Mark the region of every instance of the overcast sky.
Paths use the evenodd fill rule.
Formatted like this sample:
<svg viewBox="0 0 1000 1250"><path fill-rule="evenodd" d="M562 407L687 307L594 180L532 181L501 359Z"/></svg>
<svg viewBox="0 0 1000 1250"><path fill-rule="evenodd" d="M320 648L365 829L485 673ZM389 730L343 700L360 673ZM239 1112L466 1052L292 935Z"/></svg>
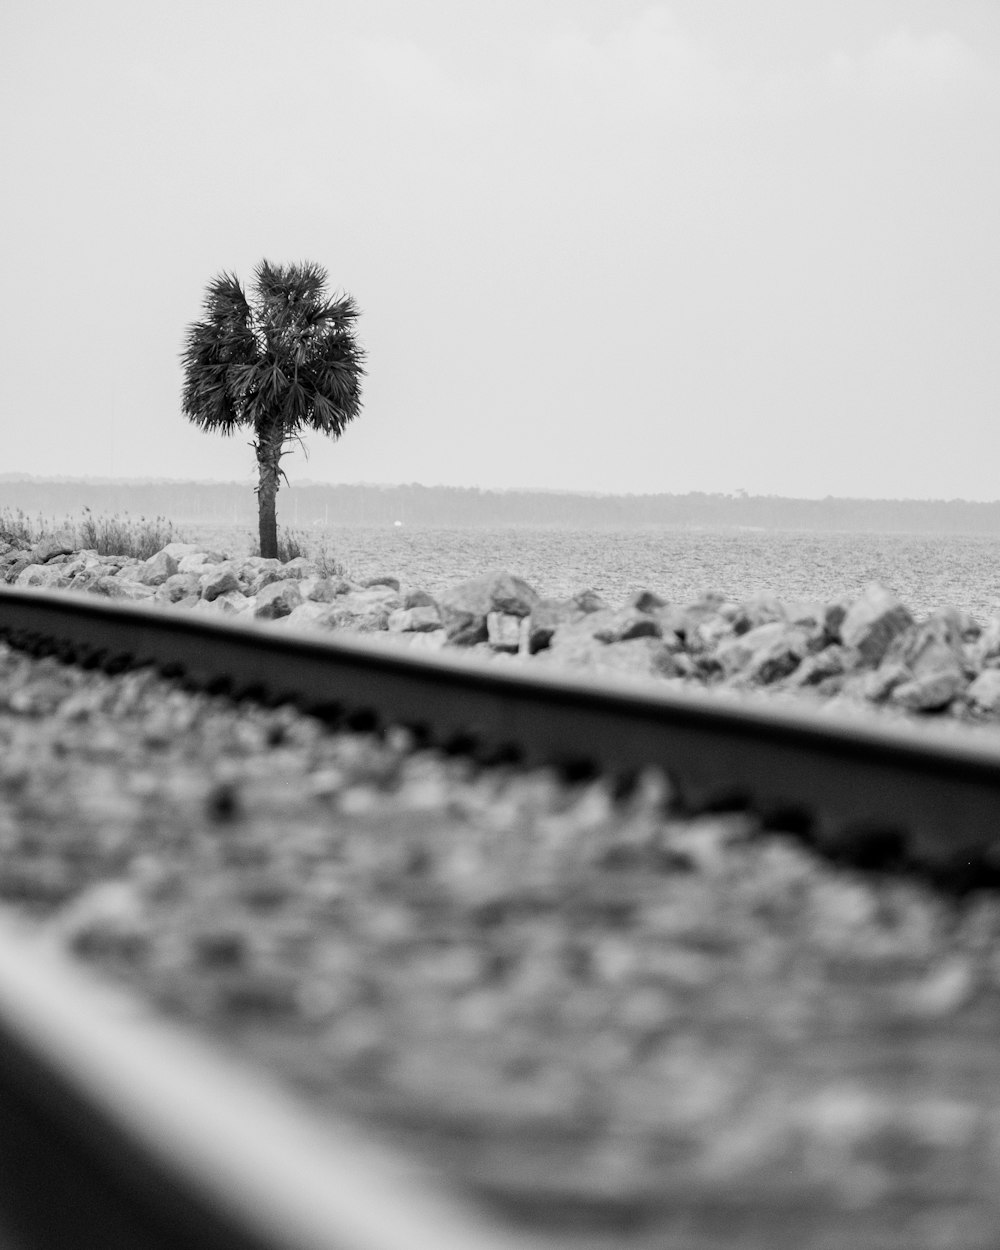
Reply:
<svg viewBox="0 0 1000 1250"><path fill-rule="evenodd" d="M41 474L252 479L249 435L226 439L198 431L180 415L181 342L211 276L228 269L248 279L259 260L316 260L363 308L360 331L369 354L364 412L336 444L314 437L284 463L291 479L549 488L615 492L706 491L848 496L1000 498L1000 4L995 0L429 0L87 0L5 0L0 17L3 281L2 471Z"/></svg>

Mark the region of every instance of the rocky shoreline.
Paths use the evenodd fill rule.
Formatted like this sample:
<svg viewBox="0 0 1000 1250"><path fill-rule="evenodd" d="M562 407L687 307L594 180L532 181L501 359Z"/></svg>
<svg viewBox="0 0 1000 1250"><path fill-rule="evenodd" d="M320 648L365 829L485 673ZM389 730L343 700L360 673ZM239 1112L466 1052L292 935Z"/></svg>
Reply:
<svg viewBox="0 0 1000 1250"><path fill-rule="evenodd" d="M736 603L709 591L693 603L675 604L653 590L638 590L623 605L612 605L587 588L566 599L548 598L509 570L493 570L454 585L436 596L387 574L355 582L321 560L236 558L190 543L171 543L145 561L75 550L48 538L29 550L0 546L0 574L8 584L93 593L114 599L276 623L284 628L323 631L349 630L432 651L449 648L489 658L554 663L585 671L651 678L674 685L741 691L763 690L813 697L828 702L977 721L1000 719L1000 617L981 623L959 609L944 606L920 621L889 589L872 582L859 596L831 601L782 602L764 593Z"/></svg>

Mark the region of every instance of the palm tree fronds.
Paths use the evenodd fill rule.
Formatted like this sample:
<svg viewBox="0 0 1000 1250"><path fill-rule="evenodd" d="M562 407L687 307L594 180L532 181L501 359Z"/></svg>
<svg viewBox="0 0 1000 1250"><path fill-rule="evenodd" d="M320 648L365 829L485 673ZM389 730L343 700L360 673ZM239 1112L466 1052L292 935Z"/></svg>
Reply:
<svg viewBox="0 0 1000 1250"><path fill-rule="evenodd" d="M333 327L346 327L360 316L360 310L351 295L344 295L338 298L328 301L312 310L310 320L313 325L327 324Z"/></svg>
<svg viewBox="0 0 1000 1250"><path fill-rule="evenodd" d="M263 260L255 272L255 288L262 301L288 305L315 303L323 294L327 281L327 272L323 267L311 262L282 266Z"/></svg>
<svg viewBox="0 0 1000 1250"><path fill-rule="evenodd" d="M204 301L205 310L213 321L240 321L249 327L250 319L250 307L243 289L236 276L224 271L211 281L207 289Z"/></svg>

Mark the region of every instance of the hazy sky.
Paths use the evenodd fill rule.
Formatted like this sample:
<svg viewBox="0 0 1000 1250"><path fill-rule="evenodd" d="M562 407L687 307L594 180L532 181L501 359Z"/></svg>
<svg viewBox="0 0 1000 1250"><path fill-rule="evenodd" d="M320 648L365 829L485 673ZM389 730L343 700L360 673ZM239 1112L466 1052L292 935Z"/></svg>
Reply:
<svg viewBox="0 0 1000 1250"><path fill-rule="evenodd" d="M364 412L337 444L314 437L284 463L291 478L640 492L735 491L797 495L1000 498L1000 3L996 0L437 0L170 0L5 0L0 17L2 224L2 472L251 479L249 435L227 440L198 431L180 416L180 352L185 326L199 315L205 283L223 268L249 278L258 260L315 260L360 303L369 363Z"/></svg>

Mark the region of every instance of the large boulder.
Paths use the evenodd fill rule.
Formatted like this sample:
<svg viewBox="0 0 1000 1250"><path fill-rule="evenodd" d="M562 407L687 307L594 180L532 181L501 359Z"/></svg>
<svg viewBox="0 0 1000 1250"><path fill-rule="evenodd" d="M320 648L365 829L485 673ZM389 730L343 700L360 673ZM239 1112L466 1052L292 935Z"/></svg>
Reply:
<svg viewBox="0 0 1000 1250"><path fill-rule="evenodd" d="M897 636L888 649L880 669L903 670L907 676L893 685L890 696L893 703L913 711L933 711L946 707L967 686L963 642L963 622L955 615L945 612L934 615L921 625L912 625Z"/></svg>
<svg viewBox="0 0 1000 1250"><path fill-rule="evenodd" d="M875 582L868 585L859 598L852 603L839 625L839 637L842 642L856 651L862 663L874 666L880 663L894 639L914 623L909 611L891 591Z"/></svg>
<svg viewBox="0 0 1000 1250"><path fill-rule="evenodd" d="M324 603L315 601L305 600L299 604L286 616L277 618L277 623L292 628L309 629L330 628L330 606Z"/></svg>
<svg viewBox="0 0 1000 1250"><path fill-rule="evenodd" d="M49 566L36 562L27 565L21 569L13 583L18 586L52 588L57 582L65 580L64 565Z"/></svg>
<svg viewBox="0 0 1000 1250"><path fill-rule="evenodd" d="M939 711L949 706L966 684L964 680L953 672L937 672L924 675L896 685L891 692L890 698L893 703L908 710L924 712Z"/></svg>
<svg viewBox="0 0 1000 1250"><path fill-rule="evenodd" d="M729 602L721 594L710 592L686 606L670 605L657 613L665 634L671 632L682 641L687 649L694 654L712 651L721 639L733 633L733 623L740 610L740 605Z"/></svg>
<svg viewBox="0 0 1000 1250"><path fill-rule="evenodd" d="M721 642L715 650L714 658L727 678L738 677L745 681L769 684L788 676L796 670L809 651L809 635L802 627L789 625L785 620L776 620L759 625L744 633L735 635Z"/></svg>
<svg viewBox="0 0 1000 1250"><path fill-rule="evenodd" d="M412 650L434 653L439 652L447 646L443 628L435 630L422 631L388 632L377 636L395 645L404 645Z"/></svg>
<svg viewBox="0 0 1000 1250"><path fill-rule="evenodd" d="M854 601L852 598L845 596L824 605L823 623L826 634L832 642L839 643L843 641L841 634L841 627Z"/></svg>
<svg viewBox="0 0 1000 1250"><path fill-rule="evenodd" d="M304 585L308 586L306 596L309 600L320 603L332 603L340 596L350 592L354 588L352 584L339 577L321 577L316 579L307 579Z"/></svg>
<svg viewBox="0 0 1000 1250"><path fill-rule="evenodd" d="M545 598L539 601L527 618L527 649L530 654L534 654L548 647L558 627L575 619L580 615L579 609L570 601Z"/></svg>
<svg viewBox="0 0 1000 1250"><path fill-rule="evenodd" d="M668 606L667 601L657 594L647 589L643 589L632 594L626 604L626 608L634 609L641 613L654 613Z"/></svg>
<svg viewBox="0 0 1000 1250"><path fill-rule="evenodd" d="M824 635L825 641L833 641L833 637L827 629L827 606L820 601L803 600L789 602L784 605L785 618L792 624L801 626L812 632Z"/></svg>
<svg viewBox="0 0 1000 1250"><path fill-rule="evenodd" d="M209 602L231 592L240 592L240 584L233 566L227 562L213 567L200 576L199 583L202 598Z"/></svg>
<svg viewBox="0 0 1000 1250"><path fill-rule="evenodd" d="M982 671L968 687L966 691L966 698L970 706L977 710L994 714L1000 712L1000 668L989 668Z"/></svg>
<svg viewBox="0 0 1000 1250"><path fill-rule="evenodd" d="M678 666L673 649L659 638L645 636L609 645L601 643L581 631L563 637L559 644L540 652L539 661L597 674L624 674L643 677L677 677L682 675L682 669Z"/></svg>
<svg viewBox="0 0 1000 1250"><path fill-rule="evenodd" d="M200 575L205 571L205 566L222 562L220 558L204 551L197 550L181 557L177 563L178 571L196 573Z"/></svg>
<svg viewBox="0 0 1000 1250"><path fill-rule="evenodd" d="M31 548L29 555L33 564L44 565L58 556L71 555L75 552L73 546L65 540L60 538L50 536L41 539Z"/></svg>
<svg viewBox="0 0 1000 1250"><path fill-rule="evenodd" d="M289 615L293 609L304 601L297 579L289 579L269 583L257 593L253 610L255 618L265 620L273 620Z"/></svg>
<svg viewBox="0 0 1000 1250"><path fill-rule="evenodd" d="M231 589L208 599L203 596L198 600L199 604L204 604L224 614L238 616L252 613L254 606L254 602L243 594L240 589Z"/></svg>
<svg viewBox="0 0 1000 1250"><path fill-rule="evenodd" d="M560 605L547 601L540 603L528 618L530 631L536 632L541 621L547 622L549 635L547 646L554 651L576 652L582 645L594 652L614 640L617 632L616 624L619 613L609 607L582 614L575 609L572 599L568 604Z"/></svg>
<svg viewBox="0 0 1000 1250"><path fill-rule="evenodd" d="M587 588L573 596L571 602L574 608L580 612L585 613L607 610L610 606L594 589Z"/></svg>
<svg viewBox="0 0 1000 1250"><path fill-rule="evenodd" d="M171 558L177 564L186 557L196 553L205 554L204 549L197 544L181 542L173 542L166 545L159 554L165 554ZM221 556L216 559L222 560Z"/></svg>
<svg viewBox="0 0 1000 1250"><path fill-rule="evenodd" d="M251 613L254 605L252 601L245 596L238 590L231 590L218 595L211 599L201 597L194 601L193 607L199 611L213 613L217 615L238 616Z"/></svg>
<svg viewBox="0 0 1000 1250"><path fill-rule="evenodd" d="M663 633L661 623L646 610L635 607L630 607L614 613L593 630L593 636L600 641L608 644L626 641L641 637L661 638Z"/></svg>
<svg viewBox="0 0 1000 1250"><path fill-rule="evenodd" d="M281 572L282 566L281 562L275 558L266 558L258 556L252 556L244 559L237 569L237 574L241 582L248 586L250 593L255 593L266 583L265 574L269 575L269 581L282 580Z"/></svg>
<svg viewBox="0 0 1000 1250"><path fill-rule="evenodd" d="M720 667L715 663L714 656L720 644L735 637L733 621L727 617L717 614L705 616L691 620L678 619L675 613L669 612L664 620L661 616L661 621L666 631L678 639L691 655L707 660L711 659L713 666Z"/></svg>
<svg viewBox="0 0 1000 1250"><path fill-rule="evenodd" d="M157 588L156 597L170 603L176 603L192 596L198 596L200 591L200 580L197 574L191 573L175 573L167 578L164 583Z"/></svg>
<svg viewBox="0 0 1000 1250"><path fill-rule="evenodd" d="M307 557L299 556L281 564L280 568L284 579L302 579L319 575L319 569L315 562Z"/></svg>
<svg viewBox="0 0 1000 1250"><path fill-rule="evenodd" d="M818 688L820 692L829 694L842 685L841 679L850 671L852 654L841 644L832 644L817 652L806 656L788 678L787 683L790 688L797 689Z"/></svg>
<svg viewBox="0 0 1000 1250"><path fill-rule="evenodd" d="M398 609L389 614L386 627L391 631L399 633L420 632L428 632L442 629L442 621L436 605L432 603L428 604L419 604Z"/></svg>
<svg viewBox="0 0 1000 1250"><path fill-rule="evenodd" d="M596 655L596 668L598 672L612 672L647 677L679 677L683 671L678 668L672 648L660 639L649 636L643 636L622 641L610 646L606 646Z"/></svg>
<svg viewBox="0 0 1000 1250"><path fill-rule="evenodd" d="M178 561L166 547L144 561L137 579L143 584L154 587L164 584L168 578L178 573Z"/></svg>
<svg viewBox="0 0 1000 1250"><path fill-rule="evenodd" d="M732 630L738 634L744 634L762 625L788 620L785 606L771 592L760 592L739 605L739 609L732 621Z"/></svg>
<svg viewBox="0 0 1000 1250"><path fill-rule="evenodd" d="M248 586L248 593L255 596L266 587L280 582L293 581L301 581L298 577L286 578L283 567L279 562L275 562L275 567L263 567L255 574L248 578L244 578Z"/></svg>
<svg viewBox="0 0 1000 1250"><path fill-rule="evenodd" d="M647 621L657 625L656 619L633 609L600 609L584 615L572 610L571 603L552 609L554 621L547 646L538 649L533 642L537 628L536 614L526 619L522 628L526 633L520 648L574 668L595 669L607 668L617 671L648 672L652 675L675 675L679 670L663 657L675 652L679 645L672 634L668 642L644 625L633 631L626 626L628 622Z"/></svg>
<svg viewBox="0 0 1000 1250"><path fill-rule="evenodd" d="M876 670L868 669L857 671L852 675L851 687L860 692L863 698L872 703L885 703L896 689L904 686L912 680L912 675L905 664L885 658Z"/></svg>
<svg viewBox="0 0 1000 1250"><path fill-rule="evenodd" d="M466 581L447 590L438 600L447 640L454 645L471 645L487 639L488 633L486 618L492 611L518 617L528 617L540 601L539 596L529 584L505 570L498 570Z"/></svg>
<svg viewBox="0 0 1000 1250"><path fill-rule="evenodd" d="M74 591L86 591L91 589L99 578L105 576L103 566L90 565L86 567L76 568L66 575L68 582L68 588Z"/></svg>
<svg viewBox="0 0 1000 1250"><path fill-rule="evenodd" d="M567 627L592 614L589 609L585 612L581 609L576 599L564 600L549 598L542 598L527 617L527 649L530 654L534 654L550 646L554 636L561 627Z"/></svg>
<svg viewBox="0 0 1000 1250"><path fill-rule="evenodd" d="M970 657L976 668L981 668L996 661L1000 661L1000 618L992 617L981 631L977 638L969 646Z"/></svg>
<svg viewBox="0 0 1000 1250"><path fill-rule="evenodd" d="M97 578L88 589L107 597L126 601L137 602L152 600L156 592L154 588L144 585L139 582L121 578L113 575L105 574Z"/></svg>
<svg viewBox="0 0 1000 1250"><path fill-rule="evenodd" d="M28 552L15 550L8 553L4 558L3 572L4 580L8 583L15 583L22 571L32 563Z"/></svg>
<svg viewBox="0 0 1000 1250"><path fill-rule="evenodd" d="M77 553L73 558L62 565L64 572L67 576L74 577L85 571L100 568L103 572L103 566L100 559L96 554L89 551L83 551Z"/></svg>
<svg viewBox="0 0 1000 1250"><path fill-rule="evenodd" d="M590 665L597 654L606 645L597 641L590 631L576 629L569 625L557 629L553 632L547 645L531 653L531 637L529 632L528 647L530 653L576 667Z"/></svg>
<svg viewBox="0 0 1000 1250"><path fill-rule="evenodd" d="M486 617L487 633L487 640L492 650L498 652L516 653L528 650L530 625L530 618L502 612L489 612Z"/></svg>
<svg viewBox="0 0 1000 1250"><path fill-rule="evenodd" d="M132 582L141 583L140 575L143 569L143 562L137 559L125 558L122 561L115 574L118 580Z"/></svg>
<svg viewBox="0 0 1000 1250"><path fill-rule="evenodd" d="M388 629L389 618L403 606L402 596L386 585L381 584L365 589L353 589L342 595L329 605L327 620L332 628L345 628L363 632L376 632Z"/></svg>

